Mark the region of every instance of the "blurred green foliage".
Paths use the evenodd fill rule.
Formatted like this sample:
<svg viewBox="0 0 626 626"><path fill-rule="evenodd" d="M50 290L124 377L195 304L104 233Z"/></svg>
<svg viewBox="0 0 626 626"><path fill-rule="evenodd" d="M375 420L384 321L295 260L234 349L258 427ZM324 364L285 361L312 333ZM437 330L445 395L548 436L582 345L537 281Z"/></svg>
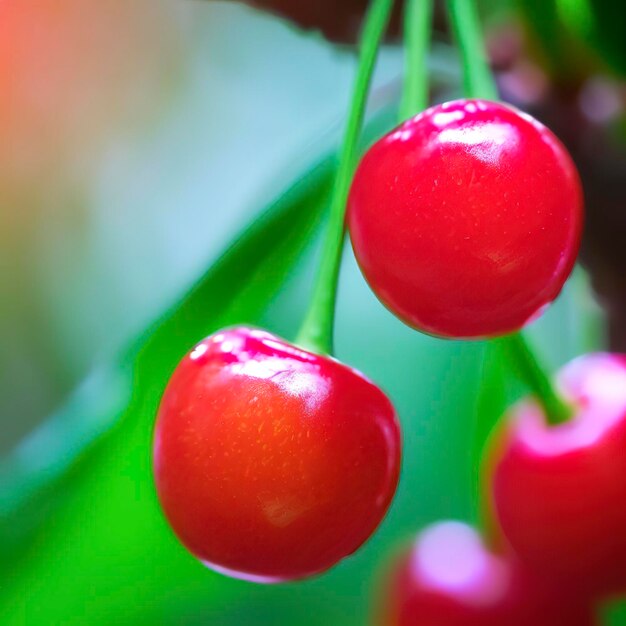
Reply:
<svg viewBox="0 0 626 626"><path fill-rule="evenodd" d="M113 389L107 376L83 393L76 407L72 402L27 446L15 452L2 467L3 482L17 482L16 487L3 492L3 514L1 520L5 543L14 552L3 559L3 569L10 571L12 585L4 588L10 608L2 623L50 623L56 606L60 612L52 623L83 623L87 614L90 622L111 623L119 612L128 613L127 603L161 596L171 575L185 590L185 580L198 574L198 565L180 550L161 519L152 487L150 467L152 426L160 395L173 368L187 350L202 337L223 326L240 322L254 323L263 308L280 287L313 232L329 189L333 167L330 158L316 167L255 222L212 267L194 290L152 329L120 358L117 371L132 387L131 401L111 402ZM51 466L41 466L40 451L48 449L46 438L66 441L76 425L72 416L77 413L95 429L75 450L64 450L74 457L74 463L54 457ZM14 527L24 530L24 519L28 511L48 514L29 545L21 568L16 568ZM51 489L71 491L61 509L52 511L36 499L49 498ZM110 415L103 434L101 413L103 403ZM19 584L28 580L24 593L17 594L10 586ZM56 484L39 480L41 473L59 478ZM33 489L43 483L35 498L28 498L28 488ZM116 574L115 568L121 568L121 581ZM19 607L11 606L17 596Z"/></svg>
<svg viewBox="0 0 626 626"><path fill-rule="evenodd" d="M561 82L579 78L592 71L608 69L617 75L626 76L626 47L624 43L624 34L626 26L626 4L621 0L518 0L529 27L535 34L537 43L542 49L551 68L553 78Z"/></svg>

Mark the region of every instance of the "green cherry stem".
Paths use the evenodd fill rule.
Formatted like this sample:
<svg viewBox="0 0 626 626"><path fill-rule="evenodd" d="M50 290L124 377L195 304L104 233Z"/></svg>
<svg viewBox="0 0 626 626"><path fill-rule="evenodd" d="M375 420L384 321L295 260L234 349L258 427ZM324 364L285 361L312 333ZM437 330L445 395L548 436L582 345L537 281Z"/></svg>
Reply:
<svg viewBox="0 0 626 626"><path fill-rule="evenodd" d="M337 174L331 199L329 220L322 253L322 257L313 291L312 300L295 342L307 349L323 354L333 354L333 332L336 302L336 295L343 248L345 225L345 211L350 186L356 165L358 142L363 122L369 89L380 43L388 22L393 0L372 0L365 18L365 22L360 42L360 49L357 73L353 90L346 129L340 154Z"/></svg>
<svg viewBox="0 0 626 626"><path fill-rule="evenodd" d="M406 0L404 18L405 73L402 98L400 108L400 121L404 121L428 107L428 73L426 69L427 56L432 26L433 0Z"/></svg>
<svg viewBox="0 0 626 626"><path fill-rule="evenodd" d="M497 100L498 94L495 82L485 53L479 19L474 0L446 0L448 13L461 55L464 81L464 94L469 97ZM564 422L571 416L572 410L556 391L546 370L540 363L535 353L522 333L518 332L498 339L504 348L509 360L543 406L549 424L558 424Z"/></svg>
<svg viewBox="0 0 626 626"><path fill-rule="evenodd" d="M494 340L500 342L510 361L517 367L522 378L533 390L535 395L540 398L545 411L548 423L555 425L565 422L571 417L572 409L557 393L545 369L539 361L535 352L529 344L523 333L519 332Z"/></svg>
<svg viewBox="0 0 626 626"><path fill-rule="evenodd" d="M463 83L463 89L465 97L498 100L498 91L489 65L484 47L480 24L474 0L446 0L447 12L461 55Z"/></svg>

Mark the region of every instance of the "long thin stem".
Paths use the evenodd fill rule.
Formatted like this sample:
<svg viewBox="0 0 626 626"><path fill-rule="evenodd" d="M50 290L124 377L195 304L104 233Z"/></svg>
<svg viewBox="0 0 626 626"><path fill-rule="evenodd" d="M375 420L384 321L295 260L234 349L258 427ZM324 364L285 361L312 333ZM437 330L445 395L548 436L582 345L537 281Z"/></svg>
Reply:
<svg viewBox="0 0 626 626"><path fill-rule="evenodd" d="M479 20L474 0L446 0L448 12L461 55L464 81L464 93L468 97L496 100L498 96L496 85L486 57ZM514 364L526 383L543 405L548 423L557 424L567 420L571 414L571 409L556 392L546 371L541 365L535 353L521 332L498 339L505 349L510 361Z"/></svg>
<svg viewBox="0 0 626 626"><path fill-rule="evenodd" d="M571 417L572 410L556 392L553 385L544 368L539 362L537 356L522 333L518 332L498 340L505 350L511 362L514 363L523 379L530 386L534 393L542 402L548 423L554 425L565 422Z"/></svg>
<svg viewBox="0 0 626 626"><path fill-rule="evenodd" d="M461 55L463 78L464 93L466 97L496 100L498 96L496 85L488 63L481 32L479 19L474 0L446 0L448 13Z"/></svg>
<svg viewBox="0 0 626 626"><path fill-rule="evenodd" d="M405 73L402 99L400 107L400 120L404 121L424 109L428 106L428 72L426 66L432 23L433 0L406 0L404 20Z"/></svg>
<svg viewBox="0 0 626 626"><path fill-rule="evenodd" d="M368 93L380 43L388 22L393 0L372 0L366 16L360 43L359 63L351 101L347 125L340 154L339 164L331 201L329 221L322 254L322 258L314 288L311 304L302 325L296 341L301 346L320 353L331 354L333 350L333 332L337 289L344 239L344 225L346 204L350 185L356 163L358 141L363 122Z"/></svg>

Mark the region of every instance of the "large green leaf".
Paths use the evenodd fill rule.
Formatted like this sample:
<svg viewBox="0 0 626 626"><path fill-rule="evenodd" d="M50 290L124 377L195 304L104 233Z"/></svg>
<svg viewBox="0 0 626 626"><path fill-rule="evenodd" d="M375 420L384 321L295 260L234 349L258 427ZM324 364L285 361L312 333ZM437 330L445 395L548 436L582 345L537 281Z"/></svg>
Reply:
<svg viewBox="0 0 626 626"><path fill-rule="evenodd" d="M250 226L212 266L194 288L113 363L96 371L77 391L68 403L1 463L0 474L0 548L5 579L0 594L0 621L4 624L86 623L120 623L118 615L133 604L142 614L166 605L172 584L180 591L207 599L212 592L216 578L189 556L172 536L158 508L151 478L151 433L158 402L168 377L184 353L199 339L221 327L238 323L256 324L292 271L313 236L329 194L335 169L333 152L320 160ZM369 125L372 133L387 125L392 116L389 110Z"/></svg>
<svg viewBox="0 0 626 626"><path fill-rule="evenodd" d="M150 449L152 425L162 389L175 364L196 341L225 324L254 323L277 291L314 232L330 188L334 166L330 158L317 165L251 226L210 269L191 293L122 357L117 365L82 388L64 409L9 457L1 471L12 483L2 491L2 535L12 538L25 527L22 520L43 514L50 516L31 543L27 557L17 566L5 557L2 624L85 623L85 615L92 612L100 623L113 623L115 615L131 602L147 602L163 593L170 579L183 586L199 576L203 593L210 593L212 577L180 548L163 521L156 502L150 474ZM49 495L66 493L62 507L52 498L31 497L45 486ZM76 445L51 450L48 442L62 441L70 436ZM55 606L61 614L50 615Z"/></svg>

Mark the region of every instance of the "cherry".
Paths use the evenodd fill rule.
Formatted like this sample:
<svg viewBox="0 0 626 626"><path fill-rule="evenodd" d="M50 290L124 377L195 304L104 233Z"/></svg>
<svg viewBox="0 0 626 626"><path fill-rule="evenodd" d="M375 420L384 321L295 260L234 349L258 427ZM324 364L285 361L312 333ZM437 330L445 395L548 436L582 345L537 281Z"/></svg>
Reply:
<svg viewBox="0 0 626 626"><path fill-rule="evenodd" d="M573 403L576 413L570 421L552 426L547 424L541 408L532 400L524 401L513 408L504 425L491 440L491 460L493 479L492 492L494 511L504 535L520 558L532 566L571 582L591 593L626 592L626 357L601 353L586 355L574 360L561 371L558 382L563 395Z"/></svg>
<svg viewBox="0 0 626 626"><path fill-rule="evenodd" d="M486 549L476 531L467 525L458 522L446 521L434 525L425 530L410 549L402 557L397 564L390 582L380 624L386 626L590 626L594 623L590 607L548 581L533 575L510 557L493 554Z"/></svg>
<svg viewBox="0 0 626 626"><path fill-rule="evenodd" d="M380 523L394 495L399 474L401 444L399 426L392 404L379 388L361 374L330 357L310 353L262 330L239 327L221 331L201 342L180 363L167 386L157 417L154 447L154 465L157 490L164 512L182 543L207 566L232 576L259 582L278 582L301 578L324 571L360 547Z"/></svg>
<svg viewBox="0 0 626 626"><path fill-rule="evenodd" d="M550 131L534 119L508 105L482 100L459 100L435 106L409 120L374 144L363 158L355 174L348 202L348 222L355 255L368 283L383 303L407 324L431 334L446 337L471 338L492 336L515 331L537 316L558 295L573 266L578 251L582 224L582 193L577 171L564 147Z"/></svg>

